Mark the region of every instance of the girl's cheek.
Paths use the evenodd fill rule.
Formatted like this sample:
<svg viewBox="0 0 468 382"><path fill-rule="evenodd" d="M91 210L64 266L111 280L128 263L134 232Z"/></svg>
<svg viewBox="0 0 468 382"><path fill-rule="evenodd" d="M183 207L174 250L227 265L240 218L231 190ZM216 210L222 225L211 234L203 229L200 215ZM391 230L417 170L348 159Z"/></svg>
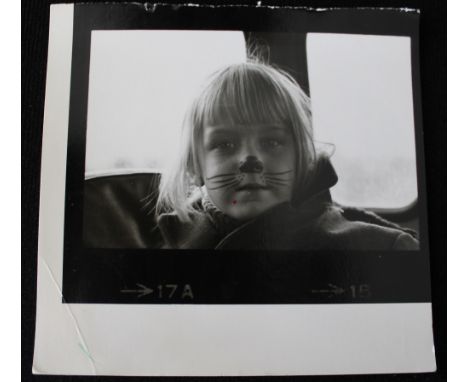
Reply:
<svg viewBox="0 0 468 382"><path fill-rule="evenodd" d="M234 171L236 167L236 163L232 158L226 157L227 158L212 157L207 160L206 165L206 169L209 176L217 175L226 170L227 169Z"/></svg>
<svg viewBox="0 0 468 382"><path fill-rule="evenodd" d="M263 161L265 172L273 172L283 170L287 167L290 168L294 159L293 155L287 152L286 153L282 152L282 153L279 152L275 154L270 154L264 157Z"/></svg>

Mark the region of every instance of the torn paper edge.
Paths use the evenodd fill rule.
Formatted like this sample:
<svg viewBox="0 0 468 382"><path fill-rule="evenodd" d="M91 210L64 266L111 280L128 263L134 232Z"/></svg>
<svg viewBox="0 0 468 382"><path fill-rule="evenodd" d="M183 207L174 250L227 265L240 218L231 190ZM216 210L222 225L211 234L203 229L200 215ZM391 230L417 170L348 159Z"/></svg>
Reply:
<svg viewBox="0 0 468 382"><path fill-rule="evenodd" d="M323 12L341 10L372 10L393 11L397 11L409 13L420 13L419 9L407 7L329 7L315 7L305 6L283 5L271 5L265 4L261 1L257 1L257 4L221 4L199 3L175 3L153 2L127 2L117 3L109 2L104 4L119 4L132 5L142 7L149 12L154 12L159 7L171 7L176 10L181 7L229 8L256 8L271 9L300 10L318 12ZM90 3L76 3L85 5Z"/></svg>

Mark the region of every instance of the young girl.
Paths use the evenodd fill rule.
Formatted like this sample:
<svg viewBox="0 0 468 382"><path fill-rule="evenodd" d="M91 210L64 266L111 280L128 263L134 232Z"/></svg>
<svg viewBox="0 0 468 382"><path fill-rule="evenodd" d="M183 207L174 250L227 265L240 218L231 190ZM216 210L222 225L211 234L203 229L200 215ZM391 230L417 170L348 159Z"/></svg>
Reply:
<svg viewBox="0 0 468 382"><path fill-rule="evenodd" d="M327 159L316 155L313 139L310 100L289 74L265 64L248 62L229 66L215 73L195 101L185 119L180 157L176 167L161 179L159 197L157 202L158 226L167 248L222 249L418 249L418 243L407 231L368 212L355 213L350 220L350 213L332 203L329 190L337 181L336 175Z"/></svg>

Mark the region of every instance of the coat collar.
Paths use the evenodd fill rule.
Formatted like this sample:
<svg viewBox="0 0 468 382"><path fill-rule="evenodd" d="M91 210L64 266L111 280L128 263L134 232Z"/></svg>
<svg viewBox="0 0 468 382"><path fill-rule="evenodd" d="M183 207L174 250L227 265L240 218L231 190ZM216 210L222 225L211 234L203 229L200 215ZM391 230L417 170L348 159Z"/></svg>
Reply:
<svg viewBox="0 0 468 382"><path fill-rule="evenodd" d="M168 248L184 249L203 248L215 248L219 243L222 244L223 239L226 235L218 230L213 223L212 219L203 211L201 200L195 202L200 206L201 214L193 214L191 222L182 222L174 212L161 214L157 220L160 231ZM319 157L314 168L310 173L301 189L296 195L292 203L283 203L275 207L256 218L237 227L234 232L236 232L253 223L259 220L267 220L276 216L278 211L285 212L293 212L294 208L292 205L301 207L311 213L317 214L322 210L325 203L331 203L331 199L329 189L337 183L338 177L328 157Z"/></svg>

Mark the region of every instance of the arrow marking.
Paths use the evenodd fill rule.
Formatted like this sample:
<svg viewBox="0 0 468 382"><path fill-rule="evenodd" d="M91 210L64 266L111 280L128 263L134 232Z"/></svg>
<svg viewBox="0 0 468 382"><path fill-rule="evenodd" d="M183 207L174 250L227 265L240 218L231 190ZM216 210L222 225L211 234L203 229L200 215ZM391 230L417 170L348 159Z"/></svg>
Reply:
<svg viewBox="0 0 468 382"><path fill-rule="evenodd" d="M121 293L138 293L138 294L137 298L144 297L142 296L148 295L154 292L154 290L145 286L142 284L137 283L136 285L142 289L123 289L122 288Z"/></svg>
<svg viewBox="0 0 468 382"><path fill-rule="evenodd" d="M316 294L324 293L332 295L332 294L336 296L345 292L345 289L329 283L328 285L330 289L313 289L309 292Z"/></svg>

